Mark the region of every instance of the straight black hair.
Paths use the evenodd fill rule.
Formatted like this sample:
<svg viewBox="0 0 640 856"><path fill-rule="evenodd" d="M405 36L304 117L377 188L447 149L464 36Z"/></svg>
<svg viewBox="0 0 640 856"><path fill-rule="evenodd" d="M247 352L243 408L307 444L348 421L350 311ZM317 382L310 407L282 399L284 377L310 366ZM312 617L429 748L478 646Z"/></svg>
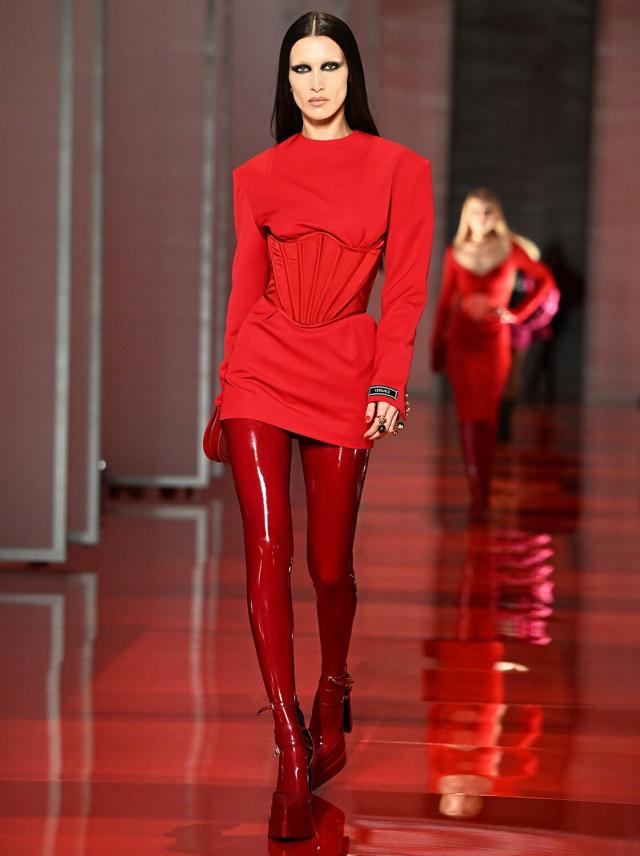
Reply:
<svg viewBox="0 0 640 856"><path fill-rule="evenodd" d="M271 133L278 143L301 131L303 126L301 111L295 102L289 86L289 73L290 53L293 46L297 41L307 36L327 36L337 43L343 52L348 66L348 76L347 93L345 101L345 117L349 128L380 136L369 108L362 63L356 40L352 31L346 23L337 17L325 12L313 11L301 16L290 26L284 36L280 51L278 69L275 100L271 121Z"/></svg>

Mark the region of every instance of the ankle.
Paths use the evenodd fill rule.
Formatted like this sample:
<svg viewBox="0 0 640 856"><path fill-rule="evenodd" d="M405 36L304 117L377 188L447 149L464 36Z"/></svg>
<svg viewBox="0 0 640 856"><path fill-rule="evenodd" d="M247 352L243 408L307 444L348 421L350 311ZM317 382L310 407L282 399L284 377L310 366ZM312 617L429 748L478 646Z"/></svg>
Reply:
<svg viewBox="0 0 640 856"><path fill-rule="evenodd" d="M270 702L266 705L257 711L256 716L260 716L267 711L271 711L273 716L274 726L276 730L293 732L300 730L301 724L302 716L297 699L293 702Z"/></svg>
<svg viewBox="0 0 640 856"><path fill-rule="evenodd" d="M329 672L323 669L319 680L318 689L322 691L335 693L339 695L344 695L350 692L353 681L345 666L341 671Z"/></svg>
<svg viewBox="0 0 640 856"><path fill-rule="evenodd" d="M302 732L297 722L293 728L288 724L275 726L274 731L275 747L274 754L278 761L278 773L276 791L280 793L287 793L304 794L309 792L309 765L312 759L309 754Z"/></svg>
<svg viewBox="0 0 640 856"><path fill-rule="evenodd" d="M307 758L307 751L301 730L298 726L291 728L288 724L284 725L280 725L276 724L274 728L274 737L276 746L275 755L280 757L284 752L297 756L298 754L303 755Z"/></svg>

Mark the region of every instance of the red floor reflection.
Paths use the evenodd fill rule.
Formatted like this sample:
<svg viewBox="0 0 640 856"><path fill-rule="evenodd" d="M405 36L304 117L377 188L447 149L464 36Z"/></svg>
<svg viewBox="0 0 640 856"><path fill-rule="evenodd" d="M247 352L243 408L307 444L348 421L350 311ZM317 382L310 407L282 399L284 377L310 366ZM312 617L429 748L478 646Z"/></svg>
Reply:
<svg viewBox="0 0 640 856"><path fill-rule="evenodd" d="M235 854L239 856L297 854L402 856L410 854L636 854L640 852L640 716L638 528L638 413L602 411L520 414L515 445L499 454L493 518L487 526L466 526L465 489L451 417L422 402L400 442L389 441L376 453L368 477L356 548L360 601L350 664L355 722L347 768L314 799L317 840L284 845L266 841L266 819L275 772L270 724L254 715L265 700L246 622L239 515L228 474L201 497L122 496L108 499L100 548L77 548L66 568L4 568L0 573L0 854ZM312 591L304 566L304 518L300 472L296 465L294 479L297 572L295 576L299 692L308 713L319 666Z"/></svg>

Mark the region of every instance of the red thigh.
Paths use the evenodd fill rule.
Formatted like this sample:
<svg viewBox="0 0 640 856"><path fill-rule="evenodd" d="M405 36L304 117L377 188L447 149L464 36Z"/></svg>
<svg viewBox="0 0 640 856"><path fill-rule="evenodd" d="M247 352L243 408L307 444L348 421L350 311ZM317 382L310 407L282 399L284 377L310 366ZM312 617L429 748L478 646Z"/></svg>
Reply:
<svg viewBox="0 0 640 856"><path fill-rule="evenodd" d="M295 697L295 684L292 637L293 633L293 616L290 585L293 545L289 490L291 454L291 435L286 431L256 420L229 419L224 421L224 430L230 453L230 460L243 520L247 576L247 594L250 622L263 678L270 702L292 703Z"/></svg>
<svg viewBox="0 0 640 856"><path fill-rule="evenodd" d="M370 449L354 449L326 444L301 437L300 446L307 500L308 520L307 539L309 568L315 583L321 580L324 585L335 584L344 574L351 574L352 551L358 511Z"/></svg>
<svg viewBox="0 0 640 856"><path fill-rule="evenodd" d="M230 461L241 510L245 532L245 540L250 536L254 545L255 541L279 544L281 549L292 549L292 534L290 500L291 436L287 431L257 420L231 418L224 420L223 428L229 449Z"/></svg>

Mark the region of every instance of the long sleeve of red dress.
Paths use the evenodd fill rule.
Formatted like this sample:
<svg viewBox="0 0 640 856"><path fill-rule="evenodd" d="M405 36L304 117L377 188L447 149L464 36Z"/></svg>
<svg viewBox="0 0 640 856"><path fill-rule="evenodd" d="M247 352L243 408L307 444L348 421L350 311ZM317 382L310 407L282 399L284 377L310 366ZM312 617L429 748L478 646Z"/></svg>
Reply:
<svg viewBox="0 0 640 856"><path fill-rule="evenodd" d="M232 287L228 303L224 342L223 359L219 368L220 387L223 387L226 370L239 328L252 307L263 294L267 286L269 271L269 259L266 237L258 229L245 192L240 182L237 171L232 172L233 182L234 220L236 243L232 266ZM216 399L216 404L221 404L221 392Z"/></svg>
<svg viewBox="0 0 640 856"><path fill-rule="evenodd" d="M515 317L515 323L520 323L526 320L542 303L555 284L554 278L548 267L542 263L534 260L518 245L514 243L512 259L515 268L528 274L535 280L535 287L519 305L511 311Z"/></svg>
<svg viewBox="0 0 640 856"><path fill-rule="evenodd" d="M414 159L399 162L392 187L385 255L386 274L382 292L381 317L377 332L373 375L368 397L370 401L386 401L394 404L404 417L406 386L411 364L417 325L426 301L426 287L433 230L433 211L431 170L428 161Z"/></svg>
<svg viewBox="0 0 640 856"><path fill-rule="evenodd" d="M237 243L232 266L232 285L227 313L223 360L219 369L221 418L253 418L326 442L353 448L370 448L364 417L367 401L388 401L404 413L404 399L418 323L424 306L433 226L430 163L415 152L395 142L355 130L346 137L327 141L313 140L298 133L234 169L234 215ZM371 290L384 254L385 272L379 325L367 311Z"/></svg>

